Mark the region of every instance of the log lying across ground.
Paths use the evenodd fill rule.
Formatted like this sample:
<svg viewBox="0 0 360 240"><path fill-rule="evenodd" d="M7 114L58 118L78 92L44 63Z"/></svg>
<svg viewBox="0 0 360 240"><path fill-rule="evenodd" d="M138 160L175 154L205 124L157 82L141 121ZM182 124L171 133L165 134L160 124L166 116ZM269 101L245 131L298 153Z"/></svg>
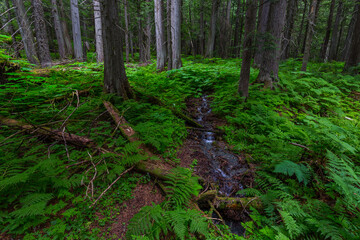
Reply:
<svg viewBox="0 0 360 240"><path fill-rule="evenodd" d="M250 207L253 207L257 209L261 209L262 208L262 204L260 199L256 197L220 197L218 196L218 192L215 190L209 190L199 195L195 200L199 206L204 207L212 207L208 205L210 201L213 205L214 205L216 209L225 210L223 209L234 210L243 210Z"/></svg>
<svg viewBox="0 0 360 240"><path fill-rule="evenodd" d="M54 140L62 142L62 141L75 146L87 148L98 151L101 153L112 153L121 156L121 154L114 152L109 149L101 148L91 139L81 136L60 131L45 127L41 127L13 119L0 117L0 125L4 125L15 128L19 128L33 135L34 133L46 136ZM200 206L201 206L211 201L217 209L224 209L243 210L251 206L257 208L261 208L261 201L257 198L233 198L219 197L216 190L209 190L193 200ZM168 168L160 161L156 162L152 161L142 161L134 167L135 170L142 173L148 173L153 177L163 181L169 180L168 176L169 172ZM107 102L103 103L112 116L118 127L130 142L137 141L136 133L126 121L123 117L121 117L118 110L111 104ZM147 146L140 145L141 150L145 151L146 154L152 154L146 147ZM199 177L201 183L204 181Z"/></svg>
<svg viewBox="0 0 360 240"><path fill-rule="evenodd" d="M2 117L0 117L0 123L1 125L5 125L10 127L19 128L29 133L35 133L50 137L51 138L57 141L66 141L66 143L80 147L92 148L96 148L97 147L94 141L90 139L85 137L67 133L62 131L51 129L47 127L41 127L26 123L13 119Z"/></svg>

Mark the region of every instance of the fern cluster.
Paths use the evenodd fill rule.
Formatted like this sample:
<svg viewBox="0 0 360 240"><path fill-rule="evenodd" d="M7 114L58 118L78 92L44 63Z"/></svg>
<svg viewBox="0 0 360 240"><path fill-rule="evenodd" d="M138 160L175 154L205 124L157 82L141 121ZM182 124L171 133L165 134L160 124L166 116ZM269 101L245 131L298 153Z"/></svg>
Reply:
<svg viewBox="0 0 360 240"><path fill-rule="evenodd" d="M193 177L190 170L185 168L176 168L168 175L167 188L167 193L168 199L161 204L157 205L143 207L131 220L128 226L127 239L139 239L135 236L145 236L149 239L164 239L165 237L174 235L174 239L189 239L197 234L201 236L208 236L208 224L207 219L202 216L199 211L191 209L187 209L188 202L192 196L196 196L201 188L196 177Z"/></svg>

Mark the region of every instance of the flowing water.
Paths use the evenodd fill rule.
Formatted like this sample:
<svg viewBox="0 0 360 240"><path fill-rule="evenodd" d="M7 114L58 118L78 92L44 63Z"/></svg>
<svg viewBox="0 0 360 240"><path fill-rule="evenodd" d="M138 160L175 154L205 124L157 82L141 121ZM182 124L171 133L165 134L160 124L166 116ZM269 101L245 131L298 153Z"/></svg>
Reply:
<svg viewBox="0 0 360 240"><path fill-rule="evenodd" d="M209 172L213 181L219 186L219 193L227 197L234 196L240 197L237 193L239 190L243 189L243 185L241 183L242 176L248 171L248 167L239 160L241 160L239 156L227 150L217 146L216 133L212 122L207 120L212 115L209 103L208 96L204 95L201 100L201 102L197 108L196 121L205 127L206 131L197 132L201 141L201 148L209 162ZM241 222L223 216L226 223L230 228L232 232L239 235L243 235L245 230L241 225Z"/></svg>

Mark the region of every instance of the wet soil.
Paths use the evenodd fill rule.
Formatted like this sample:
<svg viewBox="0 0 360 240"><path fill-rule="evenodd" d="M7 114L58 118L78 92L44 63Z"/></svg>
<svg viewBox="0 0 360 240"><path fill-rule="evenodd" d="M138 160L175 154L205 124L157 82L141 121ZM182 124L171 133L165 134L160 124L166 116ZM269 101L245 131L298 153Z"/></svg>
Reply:
<svg viewBox="0 0 360 240"><path fill-rule="evenodd" d="M206 188L217 189L221 195L229 197L243 197L236 193L241 189L252 186L254 178L254 167L248 165L244 154L240 154L234 153L228 145L223 139L224 134L218 127L225 125L226 121L215 115L211 109L211 98L205 95L201 98L195 98L187 100L187 107L193 118L203 125L205 129L188 129L188 137L185 141L183 146L178 153L178 158L181 158L181 167L188 167L195 165L194 169L195 173L203 178L206 182ZM232 232L239 235L243 235L245 230L241 227L241 223L250 219L246 213L232 210L226 210L220 212L226 223L230 228Z"/></svg>
<svg viewBox="0 0 360 240"><path fill-rule="evenodd" d="M133 191L133 198L126 201L126 202L122 203L120 208L119 213L115 221L112 225L105 227L111 227L111 231L109 232L109 236L113 236L116 235L118 239L125 239L125 235L127 230L127 226L130 220L135 214L139 212L142 207L147 206L151 206L153 203L158 204L165 200L164 196L161 194L161 190L153 183L155 182L150 182L146 184L138 184L136 188Z"/></svg>

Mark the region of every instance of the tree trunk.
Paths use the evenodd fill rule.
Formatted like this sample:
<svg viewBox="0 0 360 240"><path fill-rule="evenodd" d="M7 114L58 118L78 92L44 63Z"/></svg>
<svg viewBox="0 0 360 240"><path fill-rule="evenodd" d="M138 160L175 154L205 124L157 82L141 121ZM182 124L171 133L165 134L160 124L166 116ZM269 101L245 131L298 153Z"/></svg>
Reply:
<svg viewBox="0 0 360 240"><path fill-rule="evenodd" d="M200 24L199 41L199 52L201 56L204 56L205 46L205 31L204 14L204 10L203 12L204 6L204 1L206 0L200 0L200 9L201 9L200 13L199 26Z"/></svg>
<svg viewBox="0 0 360 240"><path fill-rule="evenodd" d="M78 0L72 0L70 1L71 7L71 11L72 27L73 41L74 47L74 51L75 59L78 61L82 61L83 59L82 41L81 36L80 19L78 5Z"/></svg>
<svg viewBox="0 0 360 240"><path fill-rule="evenodd" d="M117 0L108 0L106 1L102 1L101 7L102 9L101 13L102 19L103 38L104 48L104 88L107 93L114 93L120 96L125 100L133 98L133 94L130 87L126 74L125 69L123 58L123 54L122 31L118 25L119 21Z"/></svg>
<svg viewBox="0 0 360 240"><path fill-rule="evenodd" d="M325 60L325 58L327 50L329 44L330 36L332 28L333 18L333 14L335 6L335 0L332 0L331 3L329 13L329 17L328 17L326 33L324 39L321 49L320 56L321 59Z"/></svg>
<svg viewBox="0 0 360 240"><path fill-rule="evenodd" d="M224 2L224 8L223 6L224 12L222 19L222 26L220 32L220 44L219 42L220 50L220 57L223 58L227 58L228 56L231 40L231 23L230 19L231 15L231 0L226 1L228 2Z"/></svg>
<svg viewBox="0 0 360 240"><path fill-rule="evenodd" d="M181 4L180 0L171 0L171 32L172 52L172 69L177 69L182 67L181 56L181 11L180 6L181 8Z"/></svg>
<svg viewBox="0 0 360 240"><path fill-rule="evenodd" d="M359 11L359 6L360 5L356 4L355 5L350 23L348 28L348 32L346 37L345 44L344 48L341 55L342 55L341 61L345 61L348 59L349 55L349 51L353 34L353 33L355 30L356 14L357 11Z"/></svg>
<svg viewBox="0 0 360 240"><path fill-rule="evenodd" d="M87 38L87 28L86 24L85 17L83 17L82 20L84 36L83 36L82 40L83 56L82 61L87 62L87 52L88 52L90 48L89 44L87 40L88 36Z"/></svg>
<svg viewBox="0 0 360 240"><path fill-rule="evenodd" d="M103 62L104 60L103 43L102 36L102 32L101 13L101 9L99 0L94 0L94 16L95 30L96 48L97 58L97 62Z"/></svg>
<svg viewBox="0 0 360 240"><path fill-rule="evenodd" d="M333 29L332 34L330 46L329 55L329 61L336 60L339 40L340 25L343 13L343 2L344 1L340 0L338 5L337 12Z"/></svg>
<svg viewBox="0 0 360 240"><path fill-rule="evenodd" d="M209 58L213 57L214 51L215 42L216 30L216 25L218 12L219 4L220 4L219 0L213 0L212 3L212 11L210 23L210 28L208 40L206 48L206 57L210 57Z"/></svg>
<svg viewBox="0 0 360 240"><path fill-rule="evenodd" d="M139 54L139 62L143 63L147 62L145 50L144 37L143 21L142 8L141 10L142 6L141 5L142 1L138 1L138 36Z"/></svg>
<svg viewBox="0 0 360 240"><path fill-rule="evenodd" d="M124 0L124 10L125 28L125 46L126 58L126 62L129 62L130 56L129 58L130 52L129 35L129 28L128 11L128 4L127 0Z"/></svg>
<svg viewBox="0 0 360 240"><path fill-rule="evenodd" d="M163 1L161 0L154 0L154 12L155 20L156 40L157 61L157 69L161 71L165 70L166 58L166 46L164 30L163 19Z"/></svg>
<svg viewBox="0 0 360 240"><path fill-rule="evenodd" d="M151 2L150 0L146 0L147 4L146 7L146 19L145 36L145 59L147 63L151 61L151 16L152 10L151 12L149 3Z"/></svg>
<svg viewBox="0 0 360 240"><path fill-rule="evenodd" d="M17 20L20 28L20 32L22 37L22 42L23 42L28 61L34 64L39 64L38 59L33 40L35 40L34 39L27 17L26 11L22 0L13 0L13 3L16 8L16 10Z"/></svg>
<svg viewBox="0 0 360 240"><path fill-rule="evenodd" d="M241 96L247 98L249 95L249 86L250 72L252 52L253 42L256 25L256 20L257 0L247 0L247 5L248 5L246 14L245 25L245 36L244 40L243 49L242 63L238 91Z"/></svg>
<svg viewBox="0 0 360 240"><path fill-rule="evenodd" d="M279 63L280 59L281 43L283 28L284 28L287 2L286 0L280 0L275 2L271 2L269 14L268 27L267 33L270 35L273 40L272 46L265 48L263 51L262 61L259 74L257 81L265 84L265 88L273 88L274 82L278 80Z"/></svg>
<svg viewBox="0 0 360 240"><path fill-rule="evenodd" d="M41 0L32 0L32 5L34 17L35 29L39 59L42 67L46 67L51 66L51 60L49 48L49 44L46 30L46 26L45 22L43 9Z"/></svg>
<svg viewBox="0 0 360 240"><path fill-rule="evenodd" d="M241 40L242 36L243 18L241 10L242 4L241 5L242 0L238 0L237 2L236 15L235 29L234 33L233 54L235 57L239 57L240 56Z"/></svg>
<svg viewBox="0 0 360 240"><path fill-rule="evenodd" d="M167 0L167 44L168 62L168 66L167 70L171 70L172 68L172 50L171 33L171 0Z"/></svg>
<svg viewBox="0 0 360 240"><path fill-rule="evenodd" d="M72 44L71 37L69 33L68 26L66 20L68 18L65 14L64 6L63 4L63 0L59 0L59 7L60 19L63 33L65 45L66 55L68 57L72 57L74 54Z"/></svg>
<svg viewBox="0 0 360 240"><path fill-rule="evenodd" d="M260 67L263 61L264 47L265 39L267 38L266 35L267 30L269 21L269 10L270 12L271 1L265 0L263 1L262 2L261 9L261 13L259 13L259 22L258 26L257 43L257 48L254 59L254 64L256 67Z"/></svg>
<svg viewBox="0 0 360 240"><path fill-rule="evenodd" d="M10 4L9 0L6 0L5 2L7 10L8 10L7 15L8 29L9 33L12 37L13 44L12 45L15 53L15 57L18 58L20 58L19 45L16 39L14 28L12 20L13 20L12 11L10 11Z"/></svg>
<svg viewBox="0 0 360 240"><path fill-rule="evenodd" d="M302 19L300 27L300 29L297 39L298 39L297 44L297 56L300 53L302 53L302 49L299 53L299 51L301 48L301 40L303 39L302 36L303 31L305 22L307 7L308 4L308 0L303 0L304 2L304 8L302 14ZM305 37L306 35L306 30L305 32Z"/></svg>
<svg viewBox="0 0 360 240"><path fill-rule="evenodd" d="M358 65L360 61L360 7L358 7L358 11L354 12L355 18L356 18L354 30L352 37L351 43L349 49L349 56L346 60L345 66L344 70L348 72L351 67L354 67ZM360 0L357 0L356 4L360 4Z"/></svg>
<svg viewBox="0 0 360 240"><path fill-rule="evenodd" d="M310 57L310 53L311 47L315 24L316 12L317 0L313 0L310 10L308 26L309 26L309 28L307 32L305 47L304 52L303 60L302 64L301 71L306 71L308 62Z"/></svg>
<svg viewBox="0 0 360 240"><path fill-rule="evenodd" d="M66 57L65 42L61 24L57 6L57 1L55 0L51 0L52 8L52 14L54 21L54 26L57 40L58 44L60 59L65 59Z"/></svg>
<svg viewBox="0 0 360 240"><path fill-rule="evenodd" d="M290 48L292 40L292 34L294 27L295 20L295 16L297 12L298 4L298 0L289 0L287 11L286 20L286 24L284 36L284 40L282 46L282 59L288 59L290 56Z"/></svg>

